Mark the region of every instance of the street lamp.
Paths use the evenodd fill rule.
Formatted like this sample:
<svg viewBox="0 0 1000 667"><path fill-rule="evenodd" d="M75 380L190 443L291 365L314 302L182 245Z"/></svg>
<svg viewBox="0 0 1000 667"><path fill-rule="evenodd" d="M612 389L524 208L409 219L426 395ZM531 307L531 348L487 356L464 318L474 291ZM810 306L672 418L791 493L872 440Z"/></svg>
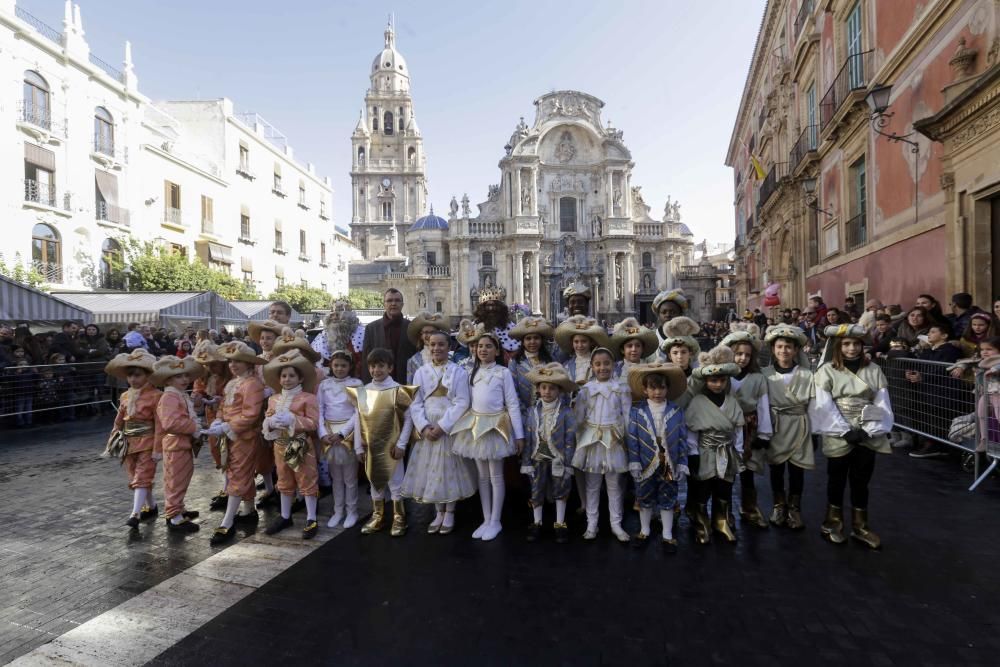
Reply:
<svg viewBox="0 0 1000 667"><path fill-rule="evenodd" d="M895 132L887 133L883 131L895 113L887 111L890 105L892 86L883 84L877 84L866 94L866 101L871 111L869 119L872 130L877 134L886 138L892 142L897 143L901 142L911 146L910 150L914 157L914 208L915 224L918 220L919 186L919 144L915 141L908 138L914 135L914 131L901 136Z"/></svg>
<svg viewBox="0 0 1000 667"><path fill-rule="evenodd" d="M805 178L801 180L801 185L806 198L806 205L815 211L823 213L829 217L833 216L832 212L822 209L815 205L817 198L816 192L817 182L817 178Z"/></svg>

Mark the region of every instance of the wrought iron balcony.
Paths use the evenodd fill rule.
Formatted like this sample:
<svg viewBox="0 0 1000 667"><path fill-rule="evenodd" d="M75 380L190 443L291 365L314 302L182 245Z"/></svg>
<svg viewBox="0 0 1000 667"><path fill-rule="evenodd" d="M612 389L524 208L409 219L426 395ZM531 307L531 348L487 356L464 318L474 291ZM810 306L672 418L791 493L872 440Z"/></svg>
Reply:
<svg viewBox="0 0 1000 667"><path fill-rule="evenodd" d="M214 235L214 220L208 219L202 219L201 224L201 233L206 234Z"/></svg>
<svg viewBox="0 0 1000 667"><path fill-rule="evenodd" d="M817 125L808 125L803 130L790 152L789 159L790 168L793 173L805 159L810 152L815 152L818 147L818 141L819 129Z"/></svg>
<svg viewBox="0 0 1000 667"><path fill-rule="evenodd" d="M782 162L773 164L761 186L759 192L758 207L762 208L777 190L781 180L787 175L788 167L788 162Z"/></svg>
<svg viewBox="0 0 1000 667"><path fill-rule="evenodd" d="M166 224L181 227L188 227L188 226L183 217L182 210L180 209L167 206L164 210L164 217L163 222Z"/></svg>
<svg viewBox="0 0 1000 667"><path fill-rule="evenodd" d="M873 71L872 59L873 49L863 52L849 55L820 102L820 113L821 129L825 130L834 119L853 91L866 89Z"/></svg>
<svg viewBox="0 0 1000 667"><path fill-rule="evenodd" d="M794 30L793 34L797 38L801 35L803 27L812 14L814 7L814 0L801 0L801 1L794 24Z"/></svg>
<svg viewBox="0 0 1000 667"><path fill-rule="evenodd" d="M846 222L846 237L847 251L850 252L868 244L868 232L866 219L866 215L863 211Z"/></svg>
<svg viewBox="0 0 1000 667"><path fill-rule="evenodd" d="M62 265L57 262L46 262L35 259L32 263L33 270L41 274L43 282L59 284L63 283L64 273Z"/></svg>
<svg viewBox="0 0 1000 667"><path fill-rule="evenodd" d="M130 214L128 209L109 204L103 201L97 201L95 205L96 220L126 226L130 225Z"/></svg>
<svg viewBox="0 0 1000 667"><path fill-rule="evenodd" d="M41 204L52 207L57 207L57 195L55 185L50 183L41 183L32 179L24 179L24 201Z"/></svg>
<svg viewBox="0 0 1000 667"><path fill-rule="evenodd" d="M125 77L123 72L113 67L106 62L92 54L89 54L89 62L97 67L113 79L121 83L125 83Z"/></svg>
<svg viewBox="0 0 1000 667"><path fill-rule="evenodd" d="M36 135L54 135L58 137L65 137L65 128L52 120L51 110L47 105L35 103L29 100L20 100L17 105L18 109L17 122L24 129Z"/></svg>

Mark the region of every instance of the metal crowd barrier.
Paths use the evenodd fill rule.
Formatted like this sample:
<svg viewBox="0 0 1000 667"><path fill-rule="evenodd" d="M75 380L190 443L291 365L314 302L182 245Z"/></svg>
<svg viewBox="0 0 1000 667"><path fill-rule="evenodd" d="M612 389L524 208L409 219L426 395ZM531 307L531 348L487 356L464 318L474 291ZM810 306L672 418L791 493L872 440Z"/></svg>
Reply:
<svg viewBox="0 0 1000 667"><path fill-rule="evenodd" d="M15 417L18 424L31 422L30 414L61 410L64 417L75 416L76 408L83 406L93 406L111 402L119 387L114 378L110 378L104 373L105 361L50 365L8 366L0 370L0 418Z"/></svg>
<svg viewBox="0 0 1000 667"><path fill-rule="evenodd" d="M980 471L980 461L978 456L975 457L975 472L976 478L969 491L975 490L997 467L1000 462L1000 375L993 377L987 376L984 370L977 369L975 382L976 388L976 452L984 454L988 463L984 470Z"/></svg>

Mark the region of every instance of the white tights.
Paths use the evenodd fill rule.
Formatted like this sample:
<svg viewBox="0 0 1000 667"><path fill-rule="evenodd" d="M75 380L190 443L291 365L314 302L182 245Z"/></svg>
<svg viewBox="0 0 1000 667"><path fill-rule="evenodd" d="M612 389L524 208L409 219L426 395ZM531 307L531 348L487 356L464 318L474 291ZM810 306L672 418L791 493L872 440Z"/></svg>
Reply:
<svg viewBox="0 0 1000 667"><path fill-rule="evenodd" d="M334 502L334 513L338 514L344 511L345 505L348 513L356 512L358 497L358 464L355 460L345 464L330 464L330 475L332 483Z"/></svg>
<svg viewBox="0 0 1000 667"><path fill-rule="evenodd" d="M505 495L505 484L503 472L503 459L480 460L476 459L476 463L478 474L479 491L483 515L484 523L500 523Z"/></svg>
<svg viewBox="0 0 1000 667"><path fill-rule="evenodd" d="M621 473L611 472L603 474L586 472L586 507L587 525L589 530L596 530L598 525L601 484L603 480L606 485L611 526L620 528L622 519L623 501L621 483Z"/></svg>

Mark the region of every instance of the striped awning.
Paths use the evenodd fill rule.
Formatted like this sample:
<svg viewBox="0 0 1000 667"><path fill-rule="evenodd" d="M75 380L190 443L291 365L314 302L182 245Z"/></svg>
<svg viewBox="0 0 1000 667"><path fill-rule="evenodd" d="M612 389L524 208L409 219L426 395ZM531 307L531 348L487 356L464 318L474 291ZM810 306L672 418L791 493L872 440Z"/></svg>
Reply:
<svg viewBox="0 0 1000 667"><path fill-rule="evenodd" d="M85 308L55 297L0 275L0 321L14 323L21 321L34 322L50 322L66 320L75 320L85 322L91 322L91 312Z"/></svg>
<svg viewBox="0 0 1000 667"><path fill-rule="evenodd" d="M250 301L235 301L229 302L246 315L246 318L253 321L263 321L268 319L268 313L269 307L272 301L258 300ZM299 322L303 320L303 316L293 308L290 322Z"/></svg>
<svg viewBox="0 0 1000 667"><path fill-rule="evenodd" d="M97 293L57 292L59 297L93 313L93 323L127 324L132 322L162 326L171 326L181 322L200 323L211 326L212 317L219 323L245 323L248 317L230 303L213 292L133 292Z"/></svg>

